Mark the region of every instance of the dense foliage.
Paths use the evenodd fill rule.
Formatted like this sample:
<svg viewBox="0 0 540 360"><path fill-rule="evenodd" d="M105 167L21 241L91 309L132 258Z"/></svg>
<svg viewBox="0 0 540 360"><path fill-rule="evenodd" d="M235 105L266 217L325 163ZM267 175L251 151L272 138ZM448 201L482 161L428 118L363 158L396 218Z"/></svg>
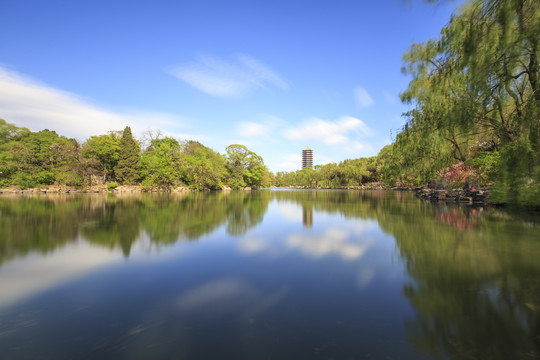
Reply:
<svg viewBox="0 0 540 360"><path fill-rule="evenodd" d="M476 169L483 168L485 185L492 185L494 200L536 204L540 204L540 108L539 69L540 15L539 2L532 0L473 0L464 5L442 30L440 38L413 45L404 56L404 71L413 77L407 89L401 95L402 100L413 108L407 113L408 122L393 144L381 150L379 157L383 179L388 182L425 183L437 178L436 172L461 162Z"/></svg>
<svg viewBox="0 0 540 360"><path fill-rule="evenodd" d="M119 157L118 162L115 168L115 175L120 182L130 185L136 184L140 176L140 147L133 137L131 131L130 127L126 127L123 132L120 142Z"/></svg>
<svg viewBox="0 0 540 360"><path fill-rule="evenodd" d="M113 131L106 135L92 136L81 145L74 139L69 139L49 130L34 132L8 123L0 118L0 187L13 186L25 188L54 185L85 186L108 183L108 189L116 188L117 184L140 185L150 188L166 188L184 186L197 190L210 189L220 189L228 185L232 188L270 186L270 175L261 157L244 146L235 144L227 147L227 155L222 155L196 141L186 141L181 143L177 140L169 137L157 137L151 140L145 149L141 150L140 141L134 138L128 126L122 131Z"/></svg>
<svg viewBox="0 0 540 360"><path fill-rule="evenodd" d="M318 187L331 188L335 188L343 186L359 186L363 184L377 182L379 178L377 170L376 157L364 158L350 160L344 160L338 164L332 163L322 165L318 165L313 169L307 168L294 172L278 172L274 177L274 186L310 186L315 182Z"/></svg>

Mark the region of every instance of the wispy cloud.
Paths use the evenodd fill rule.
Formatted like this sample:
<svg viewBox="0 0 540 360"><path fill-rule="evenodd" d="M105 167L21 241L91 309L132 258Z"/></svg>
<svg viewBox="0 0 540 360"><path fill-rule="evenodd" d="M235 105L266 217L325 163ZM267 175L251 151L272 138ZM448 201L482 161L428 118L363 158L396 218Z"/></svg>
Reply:
<svg viewBox="0 0 540 360"><path fill-rule="evenodd" d="M345 116L335 121L328 121L316 118L311 119L305 122L301 126L291 128L284 133L285 137L292 140L318 140L328 145L344 145L350 142L349 136L353 134L363 136L371 136L373 133L369 127L361 120L350 116Z"/></svg>
<svg viewBox="0 0 540 360"><path fill-rule="evenodd" d="M81 139L94 135L104 134L111 130L121 130L126 126L131 126L134 133L141 133L148 129L149 122L155 127L162 129L171 129L165 133L181 138L198 139L196 135L178 133L174 130L182 127L185 122L183 118L174 115L151 111L131 110L120 112L108 110L93 104L88 100L78 95L51 87L13 71L0 67L0 117L19 126L23 126L35 131L47 128L55 130L64 135Z"/></svg>
<svg viewBox="0 0 540 360"><path fill-rule="evenodd" d="M284 89L288 88L287 82L271 69L258 60L246 55L240 54L233 56L232 60L227 61L216 57L206 56L199 56L197 61L187 64L179 65L172 67L168 70L171 74L199 90L210 95L223 98L242 98L258 88L268 89L269 85Z"/></svg>
<svg viewBox="0 0 540 360"><path fill-rule="evenodd" d="M266 124L259 123L253 122L241 122L236 125L236 133L241 136L246 137L262 137L267 135L270 129L270 127Z"/></svg>
<svg viewBox="0 0 540 360"><path fill-rule="evenodd" d="M349 153L363 153L367 151L371 151L373 147L369 144L364 143L359 141L351 141L350 143L345 146L345 150Z"/></svg>
<svg viewBox="0 0 540 360"><path fill-rule="evenodd" d="M365 139L375 134L362 120L349 116L344 116L335 121L331 121L315 118L310 119L297 126L290 126L282 135L289 140L302 140L305 144L310 143L310 147L316 146L313 142L321 142L324 149L340 152L340 160L344 157L356 157L369 154L373 151L373 145ZM316 164L323 164L334 161L332 158L325 158L323 153L317 152L316 159ZM285 163L281 165L289 165Z"/></svg>
<svg viewBox="0 0 540 360"><path fill-rule="evenodd" d="M236 56L239 62L243 65L249 74L254 78L256 83L260 86L264 85L261 83L267 82L272 84L282 89L288 88L288 84L279 76L275 72L265 65L259 61L251 57L241 54Z"/></svg>
<svg viewBox="0 0 540 360"><path fill-rule="evenodd" d="M362 87L359 86L354 89L354 96L357 106L362 109L367 108L373 105L374 103L373 99L372 98L368 92Z"/></svg>
<svg viewBox="0 0 540 360"><path fill-rule="evenodd" d="M273 133L278 128L289 125L287 122L273 115L264 114L262 115L256 116L255 121L245 121L236 123L235 130L236 135L245 138L252 140L256 138L265 140L266 141L270 141L277 140Z"/></svg>
<svg viewBox="0 0 540 360"><path fill-rule="evenodd" d="M280 172L281 171L289 171L296 170L300 167L301 163L302 156L298 154L291 154L283 156L280 160L279 165Z"/></svg>

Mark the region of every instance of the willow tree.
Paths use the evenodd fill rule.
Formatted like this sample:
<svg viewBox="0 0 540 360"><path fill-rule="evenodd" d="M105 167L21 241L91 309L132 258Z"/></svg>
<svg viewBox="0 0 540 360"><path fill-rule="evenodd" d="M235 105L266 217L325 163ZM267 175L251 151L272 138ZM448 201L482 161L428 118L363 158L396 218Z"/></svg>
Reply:
<svg viewBox="0 0 540 360"><path fill-rule="evenodd" d="M420 44L414 44L404 56L405 66L403 70L413 76L408 89L400 95L403 101L412 105L416 113L409 121L409 127L430 135L423 138L427 140L436 135L452 145L454 158L462 161L476 156L481 152L501 152L497 187L502 200L507 194L518 195L513 200L522 200L537 197L540 201L540 135L539 114L540 102L539 75L540 10L538 0L473 0L462 7L442 30L440 38Z"/></svg>

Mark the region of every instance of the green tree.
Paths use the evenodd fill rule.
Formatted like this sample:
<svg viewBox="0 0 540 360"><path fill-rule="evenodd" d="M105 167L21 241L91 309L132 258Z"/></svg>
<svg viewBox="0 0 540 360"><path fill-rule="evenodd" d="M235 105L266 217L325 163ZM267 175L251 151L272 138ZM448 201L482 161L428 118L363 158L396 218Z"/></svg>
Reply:
<svg viewBox="0 0 540 360"><path fill-rule="evenodd" d="M18 127L13 124L8 123L3 119L0 118L0 146L7 143L20 140L22 137L26 136L31 132L27 129Z"/></svg>
<svg viewBox="0 0 540 360"><path fill-rule="evenodd" d="M49 185L60 182L71 185L79 185L82 180L79 175L79 146L76 140L60 136L55 132L46 129L38 132L31 132L26 129L17 127L2 120L0 124L0 181L3 186L15 185L25 188L43 185Z"/></svg>
<svg viewBox="0 0 540 360"><path fill-rule="evenodd" d="M115 181L115 168L117 165L119 158L121 145L121 137L117 136L114 132L110 132L108 135L92 136L82 145L82 157L86 161L91 174L96 175L103 178L104 181Z"/></svg>
<svg viewBox="0 0 540 360"><path fill-rule="evenodd" d="M494 194L499 200L540 203L540 100L539 77L540 10L538 0L473 0L464 5L441 31L441 37L421 44L414 44L404 56L405 64L404 71L414 76L408 88L401 96L403 101L414 106L404 133L412 132L413 140L409 134L401 138L410 143L404 146L393 147L393 150L417 150L414 156L423 158L429 167L436 169L435 164L468 161L474 158L489 159L500 158ZM412 156L404 152L402 159L407 167ZM429 146L426 142L434 140L438 146ZM501 155L489 156L485 153L497 153Z"/></svg>
<svg viewBox="0 0 540 360"><path fill-rule="evenodd" d="M150 146L143 154L141 158L141 174L143 179L142 184L151 187L168 187L173 186L178 183L180 174L179 168L181 153L180 145L177 140L168 137L161 139L156 139L152 140Z"/></svg>
<svg viewBox="0 0 540 360"><path fill-rule="evenodd" d="M207 189L218 189L223 187L223 183L225 176L225 161L222 155L196 141L187 141L183 143L182 174L182 178L186 184L198 190Z"/></svg>
<svg viewBox="0 0 540 360"><path fill-rule="evenodd" d="M263 179L268 176L268 171L261 157L248 149L244 145L236 144L226 147L227 157L227 169L229 173L229 186L235 189L246 186L263 186Z"/></svg>
<svg viewBox="0 0 540 360"><path fill-rule="evenodd" d="M136 140L133 138L130 127L127 125L123 132L120 142L120 147L118 163L115 168L116 179L123 184L132 185L136 184L140 177L140 147Z"/></svg>

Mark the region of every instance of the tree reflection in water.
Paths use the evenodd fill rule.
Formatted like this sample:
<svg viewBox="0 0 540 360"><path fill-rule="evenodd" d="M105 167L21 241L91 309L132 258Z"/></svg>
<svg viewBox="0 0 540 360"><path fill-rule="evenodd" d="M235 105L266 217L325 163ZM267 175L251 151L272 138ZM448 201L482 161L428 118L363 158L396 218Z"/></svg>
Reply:
<svg viewBox="0 0 540 360"><path fill-rule="evenodd" d="M404 261L411 282L403 287L403 295L415 309L415 316L405 323L408 342L421 353L438 358L475 359L540 359L540 224L537 218L524 220L523 214L512 214L498 209L462 206L436 205L418 201L406 193L396 192L391 196L376 192L319 192L315 202L308 192L276 192L277 201L293 201L305 208L309 206L320 212L338 213L346 217L377 219L381 228L394 236L400 256Z"/></svg>
<svg viewBox="0 0 540 360"><path fill-rule="evenodd" d="M2 231L0 242L0 265L12 259L33 252L47 253L80 239L112 249L119 249L127 258L136 241L145 235L154 246L162 246L180 241L193 241L223 226L230 236L241 236L262 222L270 202L296 204L302 209L304 227L311 228L320 213L336 214L349 219L375 219L383 231L393 236L399 256L403 260L409 280L403 287L402 294L413 307L415 315L404 323L408 342L420 352L434 357L451 358L521 359L540 358L540 227L535 219L524 221L521 214L512 214L496 209L434 205L418 201L409 194L400 192L341 191L310 191L271 191L191 193L187 194L139 194L127 196L110 196L96 195L23 198L0 197L0 227Z"/></svg>
<svg viewBox="0 0 540 360"><path fill-rule="evenodd" d="M133 245L144 233L148 236L151 243L157 245L172 244L178 241L193 241L225 224L229 235L241 235L262 221L271 196L271 192L253 192L223 192L176 194L134 194L118 196L108 195L15 197L0 197L0 227L2 231L0 242L0 264L13 258L23 256L31 252L47 253L81 238L91 243L114 249L119 249L128 258Z"/></svg>

